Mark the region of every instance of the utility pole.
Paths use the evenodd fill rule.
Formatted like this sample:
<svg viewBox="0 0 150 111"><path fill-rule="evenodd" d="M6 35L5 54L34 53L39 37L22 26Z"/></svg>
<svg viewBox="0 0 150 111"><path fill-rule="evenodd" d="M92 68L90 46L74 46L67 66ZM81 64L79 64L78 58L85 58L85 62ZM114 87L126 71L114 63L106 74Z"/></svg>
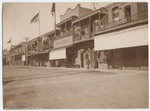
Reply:
<svg viewBox="0 0 150 111"><path fill-rule="evenodd" d="M25 37L23 38L26 42L26 60L25 58L26 62L26 66L28 67L28 49L27 48L28 44L27 44L29 39L31 39L29 37Z"/></svg>

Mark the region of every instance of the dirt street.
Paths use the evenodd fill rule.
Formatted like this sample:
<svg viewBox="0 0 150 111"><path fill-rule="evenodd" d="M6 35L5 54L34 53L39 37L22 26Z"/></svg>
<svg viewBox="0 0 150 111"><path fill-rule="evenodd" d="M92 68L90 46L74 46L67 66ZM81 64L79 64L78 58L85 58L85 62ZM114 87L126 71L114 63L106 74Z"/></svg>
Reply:
<svg viewBox="0 0 150 111"><path fill-rule="evenodd" d="M7 109L65 109L76 109L83 108L87 109L108 108L148 108L148 71L119 71L95 70L79 69L57 68L50 68L16 67L5 66L3 70L3 80L4 108Z"/></svg>

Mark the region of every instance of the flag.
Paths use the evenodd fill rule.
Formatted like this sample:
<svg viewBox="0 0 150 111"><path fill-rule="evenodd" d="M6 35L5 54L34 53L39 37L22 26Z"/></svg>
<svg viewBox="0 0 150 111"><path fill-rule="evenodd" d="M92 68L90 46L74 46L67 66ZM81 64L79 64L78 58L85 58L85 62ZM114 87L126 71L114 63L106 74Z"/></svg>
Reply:
<svg viewBox="0 0 150 111"><path fill-rule="evenodd" d="M55 3L53 3L52 5L52 9L51 12L53 16L55 12Z"/></svg>
<svg viewBox="0 0 150 111"><path fill-rule="evenodd" d="M11 43L11 38L10 40L6 43Z"/></svg>
<svg viewBox="0 0 150 111"><path fill-rule="evenodd" d="M39 22L39 13L37 14L31 19L30 23L34 23Z"/></svg>

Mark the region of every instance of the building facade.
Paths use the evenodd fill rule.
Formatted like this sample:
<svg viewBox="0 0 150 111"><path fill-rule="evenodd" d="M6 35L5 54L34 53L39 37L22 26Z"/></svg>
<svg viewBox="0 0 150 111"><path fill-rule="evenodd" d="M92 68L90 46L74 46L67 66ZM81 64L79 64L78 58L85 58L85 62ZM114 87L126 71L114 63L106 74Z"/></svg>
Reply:
<svg viewBox="0 0 150 111"><path fill-rule="evenodd" d="M4 49L3 52L3 57L2 55L3 60L2 58L3 62L3 65L9 65L10 58L9 55L9 51L6 49Z"/></svg>
<svg viewBox="0 0 150 111"><path fill-rule="evenodd" d="M108 20L107 24L101 26L101 24L95 24L96 29L94 33L94 43L95 51L97 52L98 68L102 68L121 69L128 69L132 68L133 69L137 69L144 68L148 66L148 8L147 3L114 3L114 4L107 6L108 12Z"/></svg>
<svg viewBox="0 0 150 111"><path fill-rule="evenodd" d="M76 51L75 50L74 48L72 51L73 39L73 21L74 21L79 18L84 16L92 12L92 10L90 9L88 9L80 6L82 5L78 4L75 8L76 9L71 9L69 8L66 12L65 14L60 16L61 21L57 24L56 25L56 37L53 43L54 43L54 48L51 52L50 50L50 61L52 61L55 67L72 67L74 66L72 57L74 56L72 52Z"/></svg>
<svg viewBox="0 0 150 111"><path fill-rule="evenodd" d="M60 22L56 25L56 29L40 36L32 40L27 43L27 57L28 65L32 66L49 67L74 67L87 68L89 63L89 67L95 69L93 68L108 69L144 69L148 67L148 3L144 3L140 2L139 3L133 2L127 3L129 2L120 2L122 3L116 2L118 3L111 3L106 6L101 8L94 11L93 10L82 7L78 4L74 9L68 9L65 14L60 16ZM23 46L18 45L11 48L11 64L20 65L21 55L23 52L18 53L14 50L22 50L18 48Z"/></svg>
<svg viewBox="0 0 150 111"><path fill-rule="evenodd" d="M17 66L25 66L26 64L25 60L26 48L26 44L27 43L24 42L20 43L11 47L10 50L9 54L10 58L10 65Z"/></svg>

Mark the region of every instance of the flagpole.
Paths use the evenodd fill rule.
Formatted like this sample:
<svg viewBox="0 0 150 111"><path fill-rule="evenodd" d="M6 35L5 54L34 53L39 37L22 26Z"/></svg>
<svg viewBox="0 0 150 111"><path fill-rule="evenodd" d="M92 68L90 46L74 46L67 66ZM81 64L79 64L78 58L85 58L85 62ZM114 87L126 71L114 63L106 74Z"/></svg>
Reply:
<svg viewBox="0 0 150 111"><path fill-rule="evenodd" d="M40 9L39 11L39 36L40 34Z"/></svg>
<svg viewBox="0 0 150 111"><path fill-rule="evenodd" d="M54 27L56 31L56 6L55 4L55 8L54 19Z"/></svg>

